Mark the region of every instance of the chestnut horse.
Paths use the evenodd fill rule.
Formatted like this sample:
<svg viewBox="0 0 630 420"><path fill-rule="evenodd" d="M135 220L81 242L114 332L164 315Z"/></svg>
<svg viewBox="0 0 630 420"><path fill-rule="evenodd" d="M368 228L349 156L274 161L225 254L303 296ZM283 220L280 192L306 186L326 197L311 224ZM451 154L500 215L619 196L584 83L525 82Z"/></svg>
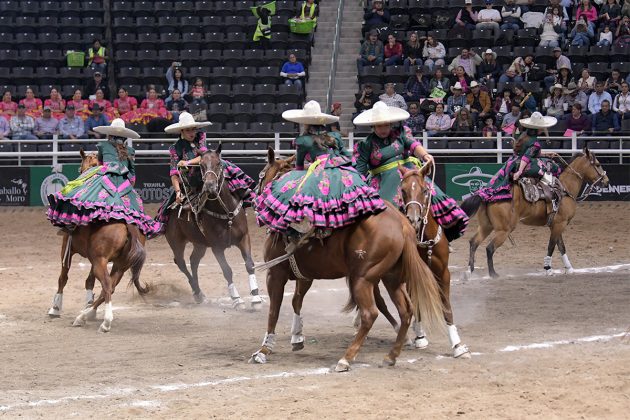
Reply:
<svg viewBox="0 0 630 420"><path fill-rule="evenodd" d="M416 247L414 230L407 219L392 205L388 205L387 209L377 214L364 217L353 224L333 231L332 235L322 240L312 239L296 250L291 259L273 266L267 271L267 288L270 300L267 330L261 348L252 355L251 362L265 363L272 351L275 341L275 332L286 283L290 279L335 279L346 276L350 292L351 306L357 305L361 314L361 325L353 341L337 364L335 371L347 371L350 367L349 361L354 360L378 314L375 301L374 290L382 280L400 315L401 323L395 343L384 360L384 365L394 365L402 349L413 314L425 321L428 330L445 329L439 289L429 269L419 256ZM285 254L285 243L281 234L273 233L266 238L264 249L264 260L269 261ZM262 171L260 188L265 188L266 170ZM270 162L275 162L275 155L270 151L268 158Z"/></svg>
<svg viewBox="0 0 630 420"><path fill-rule="evenodd" d="M418 249L422 258L426 262L433 273L440 287L442 302L444 310L443 315L448 327L449 338L454 357L470 358L470 353L466 345L462 343L453 320L453 315L450 300L450 284L451 274L448 266L449 258L449 250L448 241L441 227L435 220L431 211L431 190L425 181L425 177L431 170L433 164L426 164L419 170L399 166L399 171L402 175L401 184L401 190L405 214L415 228ZM416 337L414 341L416 348L425 348L429 345L418 319L414 326Z"/></svg>
<svg viewBox="0 0 630 420"><path fill-rule="evenodd" d="M225 257L225 250L235 244L240 249L248 274L252 309L259 309L262 304L254 269L246 215L243 206L243 200L235 197L229 190L225 179L222 162L220 156L221 144L216 151L207 151L202 155L200 165L203 184L199 203L187 210L171 209L165 232L166 239L174 254L174 261L182 273L186 275L193 292L193 297L197 303L201 303L206 299L198 284L198 267L208 247L211 249L221 268L228 285L228 289L235 308L242 308L244 304L233 282L232 270ZM194 245L190 258L190 273L187 267L184 257L185 246L190 242Z"/></svg>
<svg viewBox="0 0 630 420"><path fill-rule="evenodd" d="M484 204L478 195L471 196L462 203L462 208L471 218L477 211L479 226L477 232L470 240L469 270L465 275L470 276L474 270L474 262L476 250L482 241L494 230L495 235L486 248L489 273L490 277L499 277L493 265L493 254L502 245L509 235L517 226L519 221L529 226L545 226L548 218L545 201L530 203L525 200L520 186L516 183L512 188L512 200ZM556 246L558 246L567 274L574 271L567 255L562 233L575 215L578 197L585 181L594 186L601 183L606 187L610 181L594 153L585 147L583 153L574 158L572 162L565 168L559 177L559 181L565 190L557 212L550 226L550 236L548 246L547 255L544 259L544 268L548 275L552 275L551 258Z"/></svg>
<svg viewBox="0 0 630 420"><path fill-rule="evenodd" d="M145 260L146 254L144 249L145 237L135 225L128 225L122 222L112 221L107 223L92 223L86 226L78 226L70 233L64 233L61 253L62 267L58 282L58 289L53 300L53 305L48 312L51 317L59 317L62 307L63 290L66 285L73 255L77 253L90 261L92 268L86 282L86 287L89 301L89 294L93 287L95 278L99 280L102 288L100 296L77 316L73 324L75 326L84 326L87 320L95 318L97 309L101 304L105 302L105 310L104 319L98 330L102 332L110 331L113 318L111 295L127 270L131 268L132 276L131 281L135 286L140 294L148 293L149 287L140 285L139 276ZM98 162L95 154L86 154L81 150L81 173L91 167L96 166ZM112 271L108 272L107 266L108 262L113 262Z"/></svg>

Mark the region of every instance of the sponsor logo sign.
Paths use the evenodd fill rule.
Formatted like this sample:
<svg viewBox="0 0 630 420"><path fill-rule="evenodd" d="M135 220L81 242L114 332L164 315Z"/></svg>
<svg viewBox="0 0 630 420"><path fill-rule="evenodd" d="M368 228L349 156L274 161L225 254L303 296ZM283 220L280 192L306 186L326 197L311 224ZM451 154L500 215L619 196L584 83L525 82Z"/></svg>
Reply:
<svg viewBox="0 0 630 420"><path fill-rule="evenodd" d="M469 164L445 164L445 173L446 193L456 200L464 200L478 190L486 186L491 179L501 166L501 164L475 163Z"/></svg>
<svg viewBox="0 0 630 420"><path fill-rule="evenodd" d="M25 206L29 204L28 202L30 185L29 169L20 167L7 167L5 168L0 168L0 206Z"/></svg>

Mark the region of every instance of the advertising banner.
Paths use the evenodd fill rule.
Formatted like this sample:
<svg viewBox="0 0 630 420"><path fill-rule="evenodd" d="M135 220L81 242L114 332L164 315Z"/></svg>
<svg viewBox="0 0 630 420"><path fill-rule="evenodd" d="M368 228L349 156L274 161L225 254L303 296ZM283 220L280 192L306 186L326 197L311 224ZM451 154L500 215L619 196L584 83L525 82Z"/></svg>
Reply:
<svg viewBox="0 0 630 420"><path fill-rule="evenodd" d="M136 190L142 199L144 203L160 203L170 195L171 189L171 181L168 173L169 169L167 165L136 165L136 182L135 186Z"/></svg>
<svg viewBox="0 0 630 420"><path fill-rule="evenodd" d="M482 163L471 163L467 164L445 164L445 176L446 194L458 201L462 201L481 188L485 187L490 180L501 166L500 164Z"/></svg>
<svg viewBox="0 0 630 420"><path fill-rule="evenodd" d="M32 187L30 193L30 206L43 206L48 205L47 196L61 190L69 181L78 178L80 164L63 164L61 167L61 172L54 172L50 166L36 166L30 168L30 176Z"/></svg>
<svg viewBox="0 0 630 420"><path fill-rule="evenodd" d="M609 186L605 188L600 186L595 187L587 199L587 201L630 201L630 165L614 165L606 164L602 166L606 171L610 181ZM582 192L588 188L590 184L585 184Z"/></svg>
<svg viewBox="0 0 630 420"><path fill-rule="evenodd" d="M0 206L25 206L29 204L29 192L31 189L30 174L28 168L20 167L0 167Z"/></svg>

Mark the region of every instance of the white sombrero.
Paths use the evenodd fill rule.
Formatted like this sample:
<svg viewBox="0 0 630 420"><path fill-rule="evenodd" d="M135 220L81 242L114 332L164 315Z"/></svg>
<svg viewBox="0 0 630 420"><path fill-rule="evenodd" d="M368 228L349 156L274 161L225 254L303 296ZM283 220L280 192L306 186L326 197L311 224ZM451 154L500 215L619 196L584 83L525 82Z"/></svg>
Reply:
<svg viewBox="0 0 630 420"><path fill-rule="evenodd" d="M539 112L534 112L529 118L521 119L520 118L519 122L522 126L528 128L548 128L554 126L557 122L557 118L548 116L544 116Z"/></svg>
<svg viewBox="0 0 630 420"><path fill-rule="evenodd" d="M318 102L311 100L305 104L303 109L297 109L287 110L282 113L282 116L285 120L301 124L316 125L324 125L339 121L339 117L323 113L322 113L320 105Z"/></svg>
<svg viewBox="0 0 630 420"><path fill-rule="evenodd" d="M195 121L193 116L187 112L182 112L179 116L179 122L168 126L164 130L165 132L170 134L179 133L184 129L205 127L213 124L209 122L199 122Z"/></svg>
<svg viewBox="0 0 630 420"><path fill-rule="evenodd" d="M120 137L138 139L140 138L140 135L134 131L125 127L125 123L121 118L117 118L112 121L111 126L103 126L95 127L94 131L102 134Z"/></svg>
<svg viewBox="0 0 630 420"><path fill-rule="evenodd" d="M357 126L371 126L379 124L390 123L407 120L411 115L406 111L397 107L393 107L386 105L383 101L379 101L374 104L372 108L361 113L353 120L353 124Z"/></svg>

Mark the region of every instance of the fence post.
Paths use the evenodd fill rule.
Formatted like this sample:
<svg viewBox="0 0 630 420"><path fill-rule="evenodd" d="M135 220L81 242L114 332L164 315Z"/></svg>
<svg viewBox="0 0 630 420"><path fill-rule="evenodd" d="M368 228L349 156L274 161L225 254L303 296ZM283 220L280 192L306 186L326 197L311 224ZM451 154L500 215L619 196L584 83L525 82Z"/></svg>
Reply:
<svg viewBox="0 0 630 420"><path fill-rule="evenodd" d="M351 154L354 150L354 134L351 130L348 134L348 145L351 152Z"/></svg>
<svg viewBox="0 0 630 420"><path fill-rule="evenodd" d="M58 158L57 153L59 149L58 140L58 134L54 134L52 138L52 153L53 151L52 164L53 168L56 168L58 164Z"/></svg>
<svg viewBox="0 0 630 420"><path fill-rule="evenodd" d="M424 130L423 129L422 136L422 142L424 149L428 151L428 136L426 131Z"/></svg>
<svg viewBox="0 0 630 420"><path fill-rule="evenodd" d="M276 132L275 134L274 132L274 150L280 150L280 133Z"/></svg>
<svg viewBox="0 0 630 420"><path fill-rule="evenodd" d="M573 131L571 137L571 144L572 154L575 153L576 153L577 147L577 136L575 131Z"/></svg>
<svg viewBox="0 0 630 420"><path fill-rule="evenodd" d="M19 154L18 155L18 166L21 166L21 141L19 140L17 140L17 144L18 148L17 149Z"/></svg>
<svg viewBox="0 0 630 420"><path fill-rule="evenodd" d="M497 163L502 163L502 149L503 151L502 142L502 133L503 132L499 131L497 133L497 151L498 149L497 158Z"/></svg>

